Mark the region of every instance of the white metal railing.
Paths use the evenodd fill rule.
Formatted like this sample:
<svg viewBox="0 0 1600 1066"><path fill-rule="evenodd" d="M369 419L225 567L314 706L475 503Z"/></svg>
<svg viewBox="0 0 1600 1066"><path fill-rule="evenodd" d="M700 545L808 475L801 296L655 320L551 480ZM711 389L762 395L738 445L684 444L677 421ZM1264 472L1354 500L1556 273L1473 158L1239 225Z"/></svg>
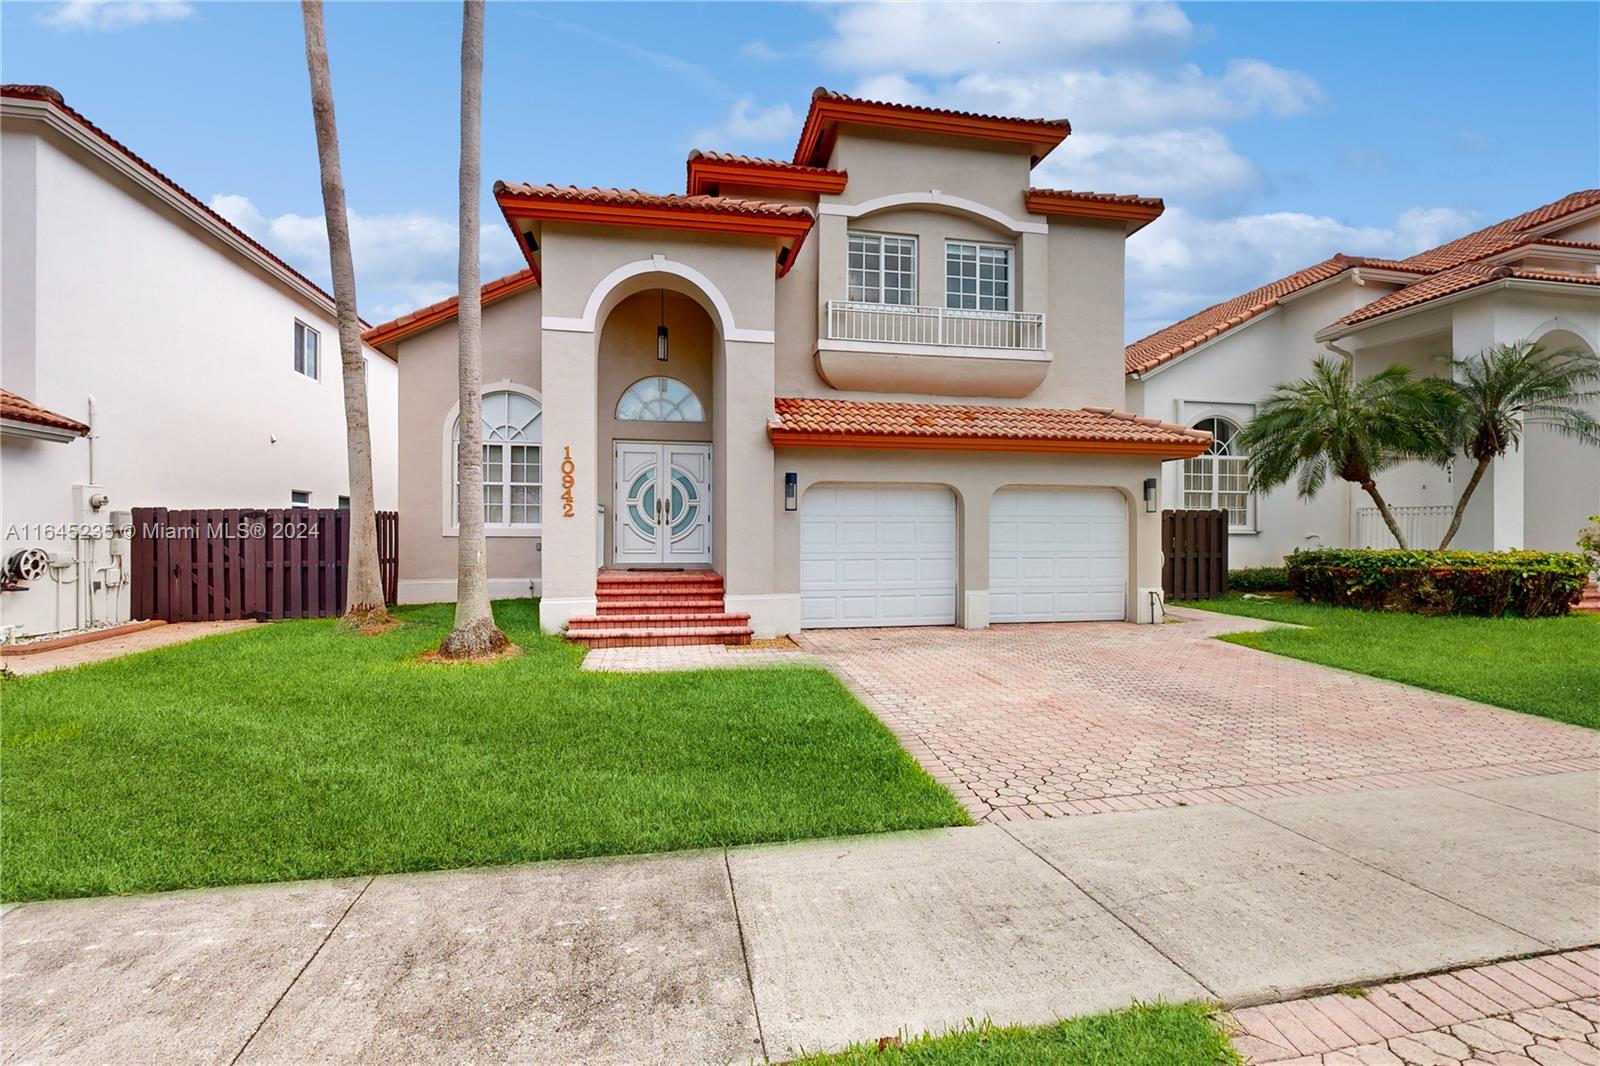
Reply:
<svg viewBox="0 0 1600 1066"><path fill-rule="evenodd" d="M1042 312L960 310L933 306L895 305L829 300L827 306L827 339L839 340L900 343L1005 349L1044 350L1045 316Z"/></svg>
<svg viewBox="0 0 1600 1066"><path fill-rule="evenodd" d="M1391 506L1390 511L1405 538L1408 548L1436 549L1449 525L1455 508L1448 505L1414 506ZM1356 510L1356 545L1362 548L1395 548L1399 546L1376 507L1363 507Z"/></svg>

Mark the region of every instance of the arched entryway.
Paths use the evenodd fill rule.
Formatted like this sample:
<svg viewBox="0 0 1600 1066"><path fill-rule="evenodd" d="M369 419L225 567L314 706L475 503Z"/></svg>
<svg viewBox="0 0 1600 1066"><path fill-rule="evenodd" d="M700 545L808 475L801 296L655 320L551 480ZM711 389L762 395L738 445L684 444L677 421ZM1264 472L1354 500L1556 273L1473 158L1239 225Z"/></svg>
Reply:
<svg viewBox="0 0 1600 1066"><path fill-rule="evenodd" d="M1536 425L1526 427L1523 444L1524 510L1524 547L1537 550L1570 551L1575 549L1577 535L1592 515L1600 514L1600 449L1557 433L1554 429ZM1536 342L1548 353L1570 350L1593 352L1587 340L1571 329L1555 328L1541 335ZM1600 419L1600 401L1590 402L1589 413Z"/></svg>

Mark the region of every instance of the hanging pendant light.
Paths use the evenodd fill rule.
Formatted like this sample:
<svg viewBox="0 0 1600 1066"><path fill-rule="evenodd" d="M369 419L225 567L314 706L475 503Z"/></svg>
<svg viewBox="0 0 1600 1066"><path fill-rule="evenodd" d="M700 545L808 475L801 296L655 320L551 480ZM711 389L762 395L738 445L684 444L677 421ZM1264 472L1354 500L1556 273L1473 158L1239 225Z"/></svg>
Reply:
<svg viewBox="0 0 1600 1066"><path fill-rule="evenodd" d="M664 303L665 289L660 289L661 303L660 320L657 332L657 359L661 362L668 362L669 354L668 328L665 322L664 311Z"/></svg>

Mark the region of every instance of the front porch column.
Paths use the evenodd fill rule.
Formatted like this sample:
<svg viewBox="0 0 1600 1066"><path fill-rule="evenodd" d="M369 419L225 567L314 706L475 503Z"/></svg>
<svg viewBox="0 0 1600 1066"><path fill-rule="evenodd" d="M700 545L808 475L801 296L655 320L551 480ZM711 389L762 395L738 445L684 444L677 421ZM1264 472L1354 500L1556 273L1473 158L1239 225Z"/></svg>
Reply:
<svg viewBox="0 0 1600 1066"><path fill-rule="evenodd" d="M767 436L767 425L773 414L775 371L772 341L726 341L715 371L714 460L714 558L725 583L725 602L728 612L749 612L756 637L769 638L798 629L798 596L777 596L774 557L774 493L782 494L781 474L776 471L774 450Z"/></svg>
<svg viewBox="0 0 1600 1066"><path fill-rule="evenodd" d="M609 471L601 469L609 460L598 451L596 333L546 329L542 330L543 439L542 463L543 495L540 625L545 632L560 632L571 617L592 614L596 611L598 512L597 486L610 483ZM564 467L571 472L570 513L565 498Z"/></svg>
<svg viewBox="0 0 1600 1066"><path fill-rule="evenodd" d="M1506 550L1525 546L1524 505L1524 459L1520 450L1514 450L1493 462L1472 498L1452 547L1467 550ZM1501 333L1493 301L1476 301L1459 306L1452 319L1452 351L1457 359L1472 358L1494 346ZM1473 461L1463 454L1455 459L1452 480L1452 503L1458 503L1472 472Z"/></svg>

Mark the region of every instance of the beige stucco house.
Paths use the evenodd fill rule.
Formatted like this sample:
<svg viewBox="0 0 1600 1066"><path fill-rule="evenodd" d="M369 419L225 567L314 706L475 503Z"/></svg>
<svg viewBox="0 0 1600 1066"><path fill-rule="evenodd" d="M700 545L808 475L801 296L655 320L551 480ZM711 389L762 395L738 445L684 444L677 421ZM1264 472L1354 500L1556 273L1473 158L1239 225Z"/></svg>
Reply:
<svg viewBox="0 0 1600 1066"><path fill-rule="evenodd" d="M1030 169L1070 133L1066 121L1004 118L859 100L818 90L791 162L692 152L683 195L498 182L495 196L529 261L527 270L485 285L483 319L489 571L493 596L538 596L544 629L658 638L669 613L700 639L739 639L827 626L965 625L1038 620L1149 619L1160 595L1156 485L1161 463L1206 450L1207 435L1126 413L1122 335L1125 237L1161 214L1160 200L1032 188ZM401 599L411 602L452 599L456 558L453 465L457 412L455 302L447 300L368 331L366 340L400 361ZM619 588L670 593L682 581L678 612L661 596L618 602Z"/></svg>
<svg viewBox="0 0 1600 1066"><path fill-rule="evenodd" d="M42 85L7 85L0 89L0 558L0 633L8 640L129 620L130 608L129 540L107 535L135 507L208 508L337 507L349 492L345 424L334 298ZM392 359L369 346L366 358L376 504L390 510L397 503L398 369Z"/></svg>
<svg viewBox="0 0 1600 1066"><path fill-rule="evenodd" d="M1439 355L1471 356L1500 343L1535 342L1549 349L1595 349L1600 342L1600 190L1584 190L1399 261L1339 255L1203 311L1128 346L1129 405L1143 414L1214 432L1215 442L1206 454L1169 463L1163 481L1163 507L1229 509L1231 517L1230 560L1233 566L1276 565L1295 548L1395 546L1371 501L1358 487L1336 481L1309 500L1300 500L1292 484L1261 495L1250 493L1235 435L1275 384L1305 378L1318 354L1349 358L1362 376L1399 362L1422 374L1449 373ZM1600 508L1600 452L1537 426L1528 428L1522 448L1497 461L1473 497L1452 547L1482 550L1516 548L1573 550L1578 532ZM1381 473L1378 481L1411 547L1438 546L1471 468L1462 460L1448 467L1411 462Z"/></svg>

